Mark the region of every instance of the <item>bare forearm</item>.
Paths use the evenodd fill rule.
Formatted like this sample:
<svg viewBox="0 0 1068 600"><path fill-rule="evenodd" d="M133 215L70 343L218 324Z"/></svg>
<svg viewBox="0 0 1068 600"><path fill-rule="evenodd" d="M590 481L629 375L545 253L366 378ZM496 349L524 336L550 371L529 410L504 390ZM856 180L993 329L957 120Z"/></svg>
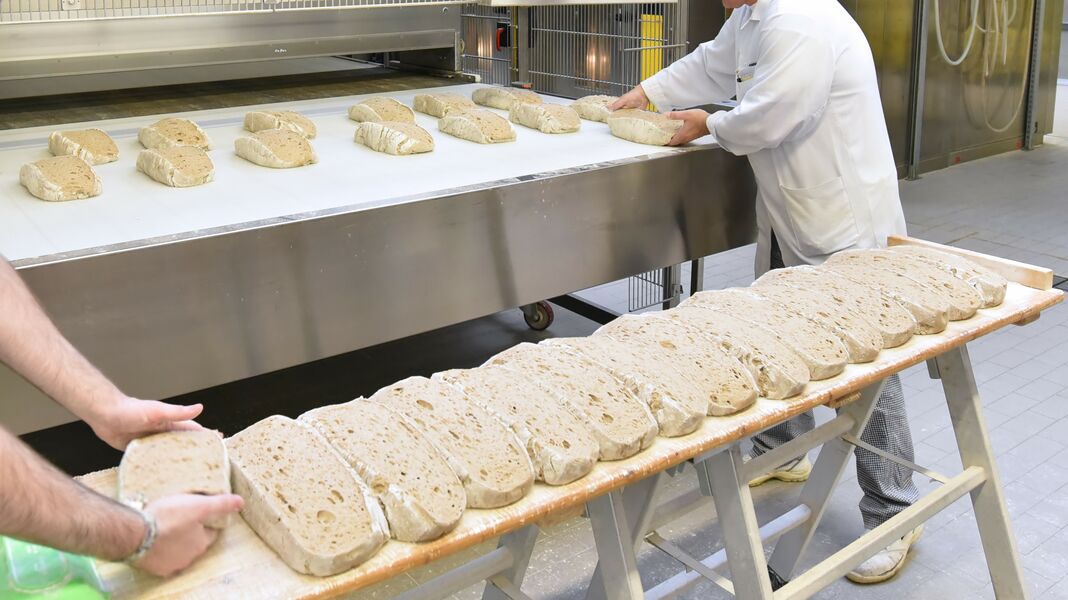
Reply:
<svg viewBox="0 0 1068 600"><path fill-rule="evenodd" d="M0 315L5 315L0 321L0 360L41 390L83 419L87 419L96 410L119 395L117 388L82 356L57 330L25 284L6 260L0 260Z"/></svg>
<svg viewBox="0 0 1068 600"><path fill-rule="evenodd" d="M6 430L0 428L0 534L17 538L71 552L95 556L107 560L121 560L136 551L144 535L144 522L136 512L90 490L66 476Z"/></svg>

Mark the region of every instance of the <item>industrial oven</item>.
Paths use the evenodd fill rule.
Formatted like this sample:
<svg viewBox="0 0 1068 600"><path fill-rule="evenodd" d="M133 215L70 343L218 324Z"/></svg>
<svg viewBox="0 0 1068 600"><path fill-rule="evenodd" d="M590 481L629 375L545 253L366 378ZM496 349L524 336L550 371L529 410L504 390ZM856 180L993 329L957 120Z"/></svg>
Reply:
<svg viewBox="0 0 1068 600"><path fill-rule="evenodd" d="M364 156L351 165L338 158L354 151L345 108L366 95L386 93L408 101L416 89L458 85L465 94L475 82L522 83L558 98L621 91L685 53L686 2L590 6L506 7L421 1L321 0L246 2L151 0L21 0L0 5L0 86L6 130L0 133L0 249L16 266L65 334L128 393L144 397L167 397L369 346L499 311L566 296L572 292L752 242L754 183L746 161L707 143L677 150L645 147L617 140L593 123L574 137L547 139L527 130L510 147L474 148L440 138L438 150L417 162ZM99 168L106 193L81 203L45 204L30 197L17 184L20 164L46 156L47 132L71 121L103 127L119 142L124 158ZM164 189L132 170L136 129L164 115L193 117L216 139L217 181L193 190ZM313 171L263 173L229 153L248 104L293 108L315 119L325 134L314 140L322 160ZM0 420L21 434L71 419L5 371ZM307 85L265 91L239 82L273 65L288 75L332 61L338 83L328 97L310 98ZM173 102L139 102L149 86L207 79L229 79L197 88L218 91ZM16 98L69 91L87 92L45 102ZM260 93L233 94L230 89L252 89Z"/></svg>

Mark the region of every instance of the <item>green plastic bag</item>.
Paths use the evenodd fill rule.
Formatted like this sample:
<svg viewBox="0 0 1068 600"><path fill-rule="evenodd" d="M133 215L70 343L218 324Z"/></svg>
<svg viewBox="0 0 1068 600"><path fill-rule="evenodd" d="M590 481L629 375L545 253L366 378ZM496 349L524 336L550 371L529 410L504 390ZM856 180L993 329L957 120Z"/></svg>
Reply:
<svg viewBox="0 0 1068 600"><path fill-rule="evenodd" d="M0 600L106 600L107 596L102 592L103 586L92 559L13 539L0 537Z"/></svg>

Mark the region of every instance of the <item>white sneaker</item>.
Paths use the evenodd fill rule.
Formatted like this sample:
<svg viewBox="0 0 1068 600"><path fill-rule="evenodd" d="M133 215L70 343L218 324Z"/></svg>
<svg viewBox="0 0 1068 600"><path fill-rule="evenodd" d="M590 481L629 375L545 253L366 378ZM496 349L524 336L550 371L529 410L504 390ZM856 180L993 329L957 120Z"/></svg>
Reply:
<svg viewBox="0 0 1068 600"><path fill-rule="evenodd" d="M809 460L807 454L803 456L787 463L770 472L752 479L749 483L749 487L755 487L773 479L775 479L786 482L802 482L808 479L812 469L812 464Z"/></svg>
<svg viewBox="0 0 1068 600"><path fill-rule="evenodd" d="M891 579L904 567L909 550L923 532L923 526L921 525L870 558L858 566L845 576L851 581L862 584L869 584L882 582Z"/></svg>

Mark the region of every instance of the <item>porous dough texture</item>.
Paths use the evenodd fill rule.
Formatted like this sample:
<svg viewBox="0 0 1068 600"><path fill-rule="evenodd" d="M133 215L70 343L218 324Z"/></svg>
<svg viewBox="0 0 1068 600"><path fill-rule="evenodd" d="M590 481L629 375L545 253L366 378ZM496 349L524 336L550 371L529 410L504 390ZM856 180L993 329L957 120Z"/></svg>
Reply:
<svg viewBox="0 0 1068 600"><path fill-rule="evenodd" d="M359 122L388 122L415 123L415 115L411 108L392 98L383 96L379 96L367 99L349 108L348 113L350 119Z"/></svg>
<svg viewBox="0 0 1068 600"><path fill-rule="evenodd" d="M231 493L229 460L224 442L218 432L210 430L177 430L152 435L134 440L127 445L118 469L118 500L124 504L141 508L162 497L180 494L214 495ZM221 529L229 525L232 519L228 516L205 523L210 527Z"/></svg>
<svg viewBox="0 0 1068 600"><path fill-rule="evenodd" d="M682 126L683 122L658 113L636 109L621 109L612 113L606 120L612 135L633 142L658 146L666 146Z"/></svg>
<svg viewBox="0 0 1068 600"><path fill-rule="evenodd" d="M369 486L384 509L393 537L403 542L421 542L435 539L456 527L468 502L463 485L438 450L406 419L382 404L359 398L350 402L313 409L300 416L299 420L309 424L322 434Z"/></svg>
<svg viewBox="0 0 1068 600"><path fill-rule="evenodd" d="M329 576L351 569L374 555L390 536L387 521L380 506L367 486L324 437L308 425L280 415L274 415L258 422L226 441L231 463L233 489L246 500L241 514L252 530L293 570L308 575Z"/></svg>
<svg viewBox="0 0 1068 600"><path fill-rule="evenodd" d="M564 348L523 342L492 357L485 363L513 370L519 378L534 379L558 398L569 403L586 415L592 434L600 446L600 460L607 461L628 458L650 446L658 434L658 425L647 405L629 391L624 384L606 369L578 355L568 352Z"/></svg>
<svg viewBox="0 0 1068 600"><path fill-rule="evenodd" d="M795 352L808 366L812 380L823 380L840 374L849 362L849 351L833 332L816 322L803 316L781 310L769 301L761 299L742 288L699 292L683 302L680 307L695 307L725 312L734 317L746 321L752 326L759 326Z"/></svg>
<svg viewBox="0 0 1068 600"><path fill-rule="evenodd" d="M214 166L207 152L199 148L190 146L140 150L136 163L137 170L144 173L156 181L172 187L191 187L208 183L214 179Z"/></svg>
<svg viewBox="0 0 1068 600"><path fill-rule="evenodd" d="M918 332L919 326L912 314L898 302L882 294L873 293L869 287L857 284L830 271L806 265L772 270L764 274L753 285L757 287L767 284L778 284L825 294L829 302L851 307L865 316L866 322L878 331L882 338L882 348L890 348L897 347L907 342Z"/></svg>
<svg viewBox="0 0 1068 600"><path fill-rule="evenodd" d="M509 427L493 414L469 399L459 390L442 382L419 377L410 377L378 391L369 400L383 404L407 418L444 456L465 487L469 508L497 508L516 502L531 490L534 480L533 468L525 450Z"/></svg>
<svg viewBox="0 0 1068 600"><path fill-rule="evenodd" d="M455 110L467 110L476 109L477 105L469 99L461 95L449 93L439 93L435 94L421 94L414 96L413 105L414 110L440 119Z"/></svg>
<svg viewBox="0 0 1068 600"><path fill-rule="evenodd" d="M999 274L962 256L935 249L910 245L888 247L889 251L895 252L915 257L935 265L962 279L974 287L980 294L983 299L983 308L989 308L998 306L1003 302L1007 289L1007 280Z"/></svg>
<svg viewBox="0 0 1068 600"><path fill-rule="evenodd" d="M486 109L452 110L446 116L440 119L438 125L440 130L445 133L469 141L484 144L511 142L516 140L516 132L508 120Z"/></svg>
<svg viewBox="0 0 1068 600"><path fill-rule="evenodd" d="M535 92L518 88L502 87L492 87L488 88L479 88L472 93L472 99L475 104L508 111L519 104L542 104L544 100Z"/></svg>
<svg viewBox="0 0 1068 600"><path fill-rule="evenodd" d="M308 140L302 135L293 131L278 129L272 129L254 133L250 136L237 138L234 143L237 155L257 165L272 168L294 168L313 164L318 161L315 151Z"/></svg>
<svg viewBox="0 0 1068 600"><path fill-rule="evenodd" d="M691 433L700 427L709 409L708 397L699 386L688 380L668 356L649 352L642 354L636 353L634 349L605 336L556 338L542 342L554 347L560 347L592 362L609 371L637 397L647 405L657 421L660 436L675 437Z"/></svg>
<svg viewBox="0 0 1068 600"><path fill-rule="evenodd" d="M546 133L551 134L571 133L579 131L581 123L578 113L569 107L557 104L540 104L516 103L510 111L510 120L514 123Z"/></svg>
<svg viewBox="0 0 1068 600"><path fill-rule="evenodd" d="M138 134L139 141L146 148L158 149L159 148L181 146L193 146L209 151L212 147L212 142L206 133L194 122L188 119L171 117L162 119L151 125L140 128Z"/></svg>
<svg viewBox="0 0 1068 600"><path fill-rule="evenodd" d="M295 111L252 111L246 114L244 121L244 128L251 132L255 132L273 129L283 129L293 131L310 139L315 138L317 134L317 127L311 119Z"/></svg>
<svg viewBox="0 0 1068 600"><path fill-rule="evenodd" d="M77 156L58 156L24 164L20 170L20 182L33 196L46 201L66 201L94 197L102 194L102 182L89 163Z"/></svg>
<svg viewBox="0 0 1068 600"><path fill-rule="evenodd" d="M618 96L598 95L591 95L580 98L569 106L576 111L582 119L597 122L606 122L613 112L607 106L619 98Z"/></svg>
<svg viewBox="0 0 1068 600"><path fill-rule="evenodd" d="M49 138L49 151L55 156L71 155L80 157L93 166L117 161L119 157L119 151L116 144L108 134L101 129L91 128L90 129L53 132Z"/></svg>
<svg viewBox="0 0 1068 600"><path fill-rule="evenodd" d="M599 446L589 432L590 427L585 417L557 398L534 381L527 380L510 370L491 365L472 369L456 369L435 374L434 378L457 387L470 399L494 414L509 426L526 449L538 480L550 485L563 485L576 481L589 473L598 460Z"/></svg>
<svg viewBox="0 0 1068 600"><path fill-rule="evenodd" d="M376 151L394 155L407 155L430 152L434 150L434 140L431 134L421 127L413 123L384 121L380 122L364 121L357 126L354 139L358 143Z"/></svg>

